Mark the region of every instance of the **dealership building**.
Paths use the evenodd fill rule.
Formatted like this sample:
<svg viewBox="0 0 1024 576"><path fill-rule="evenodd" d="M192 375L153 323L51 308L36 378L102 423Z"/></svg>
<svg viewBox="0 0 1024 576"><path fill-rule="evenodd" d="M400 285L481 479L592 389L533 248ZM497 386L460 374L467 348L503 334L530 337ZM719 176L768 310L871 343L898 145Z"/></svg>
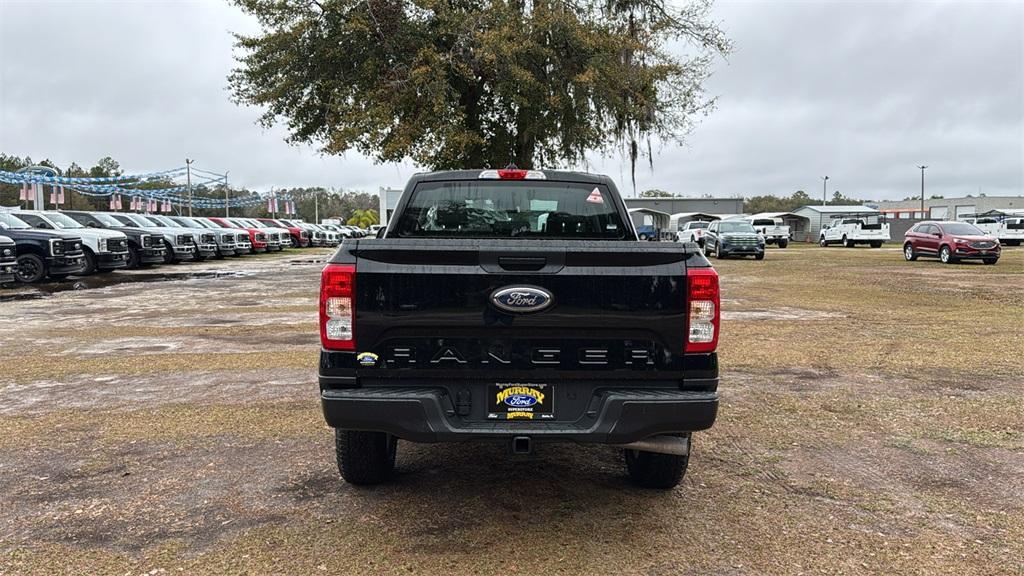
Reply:
<svg viewBox="0 0 1024 576"><path fill-rule="evenodd" d="M995 210L1024 209L1024 196L966 196L966 197L926 199L924 203L925 211L921 212L921 200L882 201L869 204L890 218L911 219L956 220L968 214L983 213Z"/></svg>

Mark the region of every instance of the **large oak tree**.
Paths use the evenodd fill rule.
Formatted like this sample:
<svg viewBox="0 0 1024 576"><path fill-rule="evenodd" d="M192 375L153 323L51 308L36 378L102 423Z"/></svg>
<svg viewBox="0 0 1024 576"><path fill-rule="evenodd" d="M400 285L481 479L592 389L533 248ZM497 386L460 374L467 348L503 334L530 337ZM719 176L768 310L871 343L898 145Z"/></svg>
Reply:
<svg viewBox="0 0 1024 576"><path fill-rule="evenodd" d="M285 122L292 142L310 143L333 155L353 149L384 162L408 159L434 169L500 167L512 162L523 168L579 164L588 150L622 150L635 164L639 155L650 155L651 139L680 140L689 132L696 117L709 110L713 102L701 90L714 57L729 52L729 42L709 16L709 3L700 0L683 6L656 0L607 0L601 3L564 0L235 0L262 23L261 34L237 37L239 66L229 75L230 87L236 102L265 107L262 123Z"/></svg>

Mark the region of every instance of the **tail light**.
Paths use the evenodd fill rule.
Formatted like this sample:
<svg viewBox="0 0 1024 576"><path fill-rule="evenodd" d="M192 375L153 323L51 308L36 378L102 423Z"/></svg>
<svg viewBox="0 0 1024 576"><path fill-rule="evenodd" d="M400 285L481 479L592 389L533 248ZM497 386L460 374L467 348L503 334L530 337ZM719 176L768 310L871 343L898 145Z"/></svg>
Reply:
<svg viewBox="0 0 1024 576"><path fill-rule="evenodd" d="M687 270L688 315L687 324L687 337L685 345L685 351L691 353L712 352L716 350L719 335L720 317L720 300L719 281L717 273L713 268L696 268Z"/></svg>
<svg viewBox="0 0 1024 576"><path fill-rule="evenodd" d="M354 289L355 267L350 265L329 264L322 270L320 300L320 334L323 348L335 350L355 350L354 327Z"/></svg>
<svg viewBox="0 0 1024 576"><path fill-rule="evenodd" d="M522 170L514 168L507 168L496 170L484 170L479 175L480 179L524 180L545 180L546 176L542 171L534 170Z"/></svg>

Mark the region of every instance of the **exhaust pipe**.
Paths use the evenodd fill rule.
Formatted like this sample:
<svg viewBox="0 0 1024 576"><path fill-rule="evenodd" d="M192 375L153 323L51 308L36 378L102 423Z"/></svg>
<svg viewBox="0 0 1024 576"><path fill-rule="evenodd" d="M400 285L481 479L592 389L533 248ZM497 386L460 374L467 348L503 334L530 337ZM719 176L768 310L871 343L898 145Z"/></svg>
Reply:
<svg viewBox="0 0 1024 576"><path fill-rule="evenodd" d="M681 456L686 456L689 454L690 442L689 436L684 437L663 435L658 435L627 444L615 445L613 446L627 450L633 450Z"/></svg>

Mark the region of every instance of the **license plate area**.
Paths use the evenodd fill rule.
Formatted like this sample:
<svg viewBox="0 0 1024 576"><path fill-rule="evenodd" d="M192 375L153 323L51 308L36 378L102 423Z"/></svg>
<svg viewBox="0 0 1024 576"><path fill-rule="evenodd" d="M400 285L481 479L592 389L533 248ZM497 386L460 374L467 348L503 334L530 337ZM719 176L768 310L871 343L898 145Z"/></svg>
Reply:
<svg viewBox="0 0 1024 576"><path fill-rule="evenodd" d="M550 420L555 418L553 403L554 399L553 385L544 383L496 383L487 385L488 397L488 408L487 419L492 420Z"/></svg>

